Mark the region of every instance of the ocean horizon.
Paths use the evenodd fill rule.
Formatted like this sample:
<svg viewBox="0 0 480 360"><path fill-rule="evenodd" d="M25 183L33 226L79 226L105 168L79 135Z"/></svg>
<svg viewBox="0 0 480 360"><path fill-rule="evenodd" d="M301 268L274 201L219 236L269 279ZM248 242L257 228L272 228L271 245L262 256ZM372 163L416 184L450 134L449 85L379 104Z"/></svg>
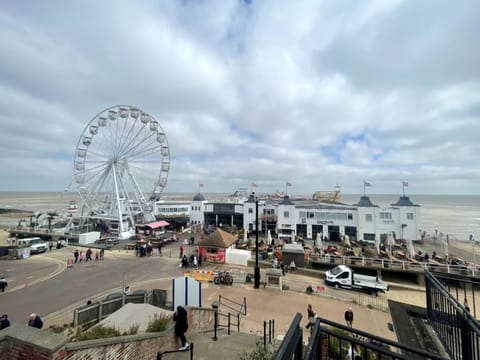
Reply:
<svg viewBox="0 0 480 360"><path fill-rule="evenodd" d="M480 195L429 195L405 194L414 203L420 206L422 210L422 230L434 235L436 229L439 233L448 234L452 240L468 240L469 236L473 235L475 239L480 239ZM0 208L7 209L16 209L36 212L37 211L54 210L64 212L71 200L80 201L78 193L72 192L14 192L0 191ZM373 203L380 206L388 206L395 203L402 194L367 194ZM191 200L195 196L195 192L182 193L178 192L164 192L161 198L165 200ZM351 205L357 203L363 194L347 194L341 193L339 202ZM231 194L225 193L202 192L207 200L219 200ZM302 194L291 192L292 197L298 197L311 198L313 194Z"/></svg>

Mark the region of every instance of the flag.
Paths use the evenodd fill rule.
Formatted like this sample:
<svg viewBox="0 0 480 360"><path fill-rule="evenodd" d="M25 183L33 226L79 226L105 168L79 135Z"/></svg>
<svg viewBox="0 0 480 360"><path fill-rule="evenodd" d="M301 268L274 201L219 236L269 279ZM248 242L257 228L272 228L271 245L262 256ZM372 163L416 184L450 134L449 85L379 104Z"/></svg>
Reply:
<svg viewBox="0 0 480 360"><path fill-rule="evenodd" d="M203 183L199 183L199 187L202 187L200 188L204 187L204 184Z"/></svg>
<svg viewBox="0 0 480 360"><path fill-rule="evenodd" d="M286 186L292 186L292 183L291 183L287 181L286 184Z"/></svg>
<svg viewBox="0 0 480 360"><path fill-rule="evenodd" d="M256 188L257 186L257 184L256 183L252 183L251 186L252 188Z"/></svg>
<svg viewBox="0 0 480 360"><path fill-rule="evenodd" d="M367 187L371 187L371 183L367 181L364 180L364 186Z"/></svg>
<svg viewBox="0 0 480 360"><path fill-rule="evenodd" d="M402 183L403 187L408 187L408 181L403 181Z"/></svg>

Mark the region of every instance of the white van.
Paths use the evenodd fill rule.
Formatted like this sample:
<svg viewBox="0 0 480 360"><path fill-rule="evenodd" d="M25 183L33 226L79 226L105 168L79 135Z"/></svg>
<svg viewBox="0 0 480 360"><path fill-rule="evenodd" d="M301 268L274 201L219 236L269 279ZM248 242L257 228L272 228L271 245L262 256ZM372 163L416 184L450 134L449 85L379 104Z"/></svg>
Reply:
<svg viewBox="0 0 480 360"><path fill-rule="evenodd" d="M29 245L30 247L30 252L31 254L40 253L46 252L48 247L46 243L41 238L37 237L34 237L30 238L18 239L18 245Z"/></svg>

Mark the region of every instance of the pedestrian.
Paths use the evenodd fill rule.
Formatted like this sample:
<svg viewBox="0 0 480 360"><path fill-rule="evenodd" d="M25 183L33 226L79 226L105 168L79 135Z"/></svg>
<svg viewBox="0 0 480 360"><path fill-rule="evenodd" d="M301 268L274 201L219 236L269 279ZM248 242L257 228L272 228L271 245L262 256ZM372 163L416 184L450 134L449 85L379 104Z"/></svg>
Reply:
<svg viewBox="0 0 480 360"><path fill-rule="evenodd" d="M349 327L353 327L353 323L354 315L351 307L350 307L345 311L344 318L346 322L346 325Z"/></svg>
<svg viewBox="0 0 480 360"><path fill-rule="evenodd" d="M128 286L125 286L124 291L124 295L130 295L130 286L126 285Z"/></svg>
<svg viewBox="0 0 480 360"><path fill-rule="evenodd" d="M43 322L40 317L40 316L35 313L31 313L29 318L28 325L29 326L34 327L40 329L43 327Z"/></svg>
<svg viewBox="0 0 480 360"><path fill-rule="evenodd" d="M84 256L82 251L80 251L79 254L78 259L80 260L77 262L81 263L84 259Z"/></svg>
<svg viewBox="0 0 480 360"><path fill-rule="evenodd" d="M5 292L5 289L8 285L8 283L6 279L4 278L6 277L1 276L0 279L0 290L1 292Z"/></svg>
<svg viewBox="0 0 480 360"><path fill-rule="evenodd" d="M74 254L74 259L75 257L74 263L77 263L78 262L79 254L79 253L78 249L75 249Z"/></svg>
<svg viewBox="0 0 480 360"><path fill-rule="evenodd" d="M161 237L158 242L158 255L161 256L162 254L163 239Z"/></svg>
<svg viewBox="0 0 480 360"><path fill-rule="evenodd" d="M193 264L194 268L197 269L198 269L198 262L197 257L198 256L194 255Z"/></svg>
<svg viewBox="0 0 480 360"><path fill-rule="evenodd" d="M103 247L100 251L100 259L101 261L104 260L104 251Z"/></svg>
<svg viewBox="0 0 480 360"><path fill-rule="evenodd" d="M179 252L180 256L178 257L182 258L183 257L183 253L184 249L182 245L180 245L179 250Z"/></svg>
<svg viewBox="0 0 480 360"><path fill-rule="evenodd" d="M181 306L177 306L177 309L173 316L173 320L175 321L175 335L180 338L181 346L179 350L183 351L189 349L189 345L186 340L185 333L188 329L188 324L187 313L186 309Z"/></svg>
<svg viewBox="0 0 480 360"><path fill-rule="evenodd" d="M85 262L88 262L89 260L92 261L92 254L93 252L91 248L89 247L86 252L86 257Z"/></svg>
<svg viewBox="0 0 480 360"><path fill-rule="evenodd" d="M53 245L53 243L50 239L49 244L49 251L52 251Z"/></svg>
<svg viewBox="0 0 480 360"><path fill-rule="evenodd" d="M99 253L98 249L95 253L95 261L98 261L99 259Z"/></svg>
<svg viewBox="0 0 480 360"><path fill-rule="evenodd" d="M199 252L198 261L198 266L200 269L202 262L202 256Z"/></svg>
<svg viewBox="0 0 480 360"><path fill-rule="evenodd" d="M188 267L188 259L186 255L183 255L183 257L181 263L181 267L187 269Z"/></svg>
<svg viewBox="0 0 480 360"><path fill-rule="evenodd" d="M10 322L7 314L5 314L0 317L0 330L1 330L10 326Z"/></svg>
<svg viewBox="0 0 480 360"><path fill-rule="evenodd" d="M307 309L307 315L308 323L306 326L307 329L314 326L316 319L317 315L315 311L313 309L311 304L308 304Z"/></svg>

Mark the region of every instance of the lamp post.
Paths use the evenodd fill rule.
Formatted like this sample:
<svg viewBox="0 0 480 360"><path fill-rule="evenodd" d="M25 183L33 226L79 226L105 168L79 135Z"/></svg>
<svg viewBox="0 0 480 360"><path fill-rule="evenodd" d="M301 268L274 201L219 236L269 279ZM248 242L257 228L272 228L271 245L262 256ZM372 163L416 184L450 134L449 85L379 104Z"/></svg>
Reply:
<svg viewBox="0 0 480 360"><path fill-rule="evenodd" d="M254 199L255 197L256 221L256 236L255 241L256 249L255 258L254 279L254 288L257 289L260 287L260 271L258 262L259 258L259 243L258 239L259 235L259 230L258 203L258 199L253 192Z"/></svg>

